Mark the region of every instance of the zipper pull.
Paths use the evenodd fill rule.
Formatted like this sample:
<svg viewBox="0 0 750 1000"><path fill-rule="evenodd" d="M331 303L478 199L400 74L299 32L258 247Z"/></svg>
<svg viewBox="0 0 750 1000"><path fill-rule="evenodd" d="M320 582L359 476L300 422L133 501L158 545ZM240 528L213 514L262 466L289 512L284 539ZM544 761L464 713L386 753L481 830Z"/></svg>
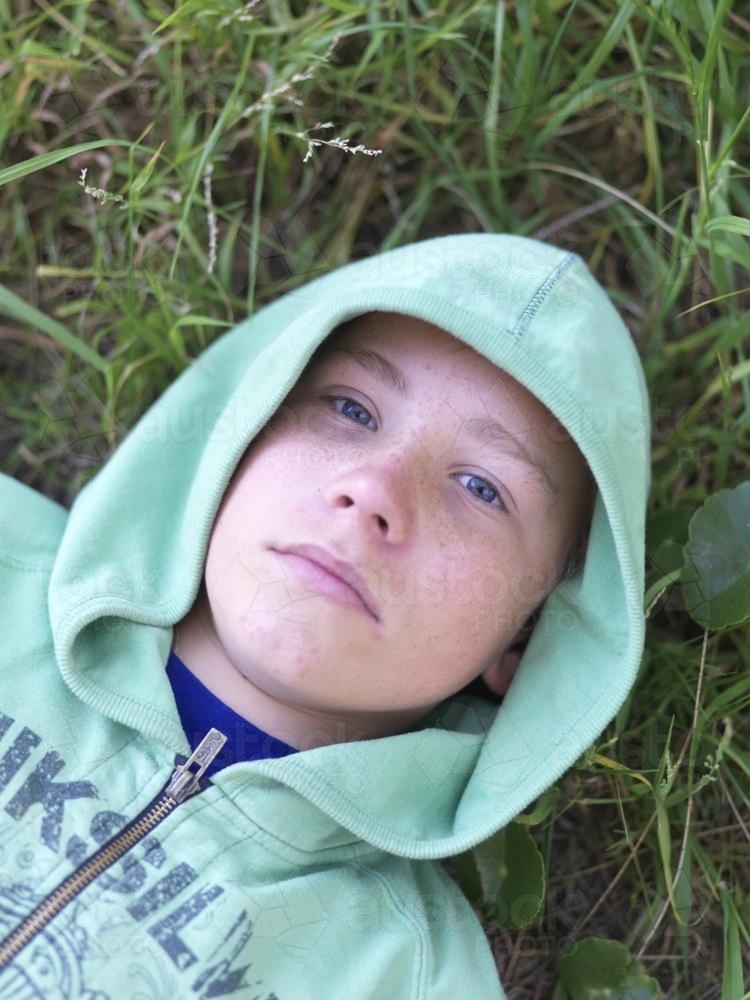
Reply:
<svg viewBox="0 0 750 1000"><path fill-rule="evenodd" d="M188 759L183 764L176 766L165 792L179 804L193 794L200 790L200 779L226 743L227 737L217 729L212 727Z"/></svg>

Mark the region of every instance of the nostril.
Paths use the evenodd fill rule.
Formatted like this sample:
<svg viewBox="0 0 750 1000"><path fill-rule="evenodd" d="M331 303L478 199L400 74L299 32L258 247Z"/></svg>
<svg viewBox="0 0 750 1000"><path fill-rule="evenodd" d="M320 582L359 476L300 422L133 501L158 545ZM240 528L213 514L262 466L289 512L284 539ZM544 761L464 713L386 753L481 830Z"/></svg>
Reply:
<svg viewBox="0 0 750 1000"><path fill-rule="evenodd" d="M399 484L391 482L387 476L376 474L367 470L357 470L350 474L333 480L323 491L323 498L329 509L347 510L346 519L356 517L363 529L377 534L378 538L394 544L402 540L409 518L409 500L399 491Z"/></svg>

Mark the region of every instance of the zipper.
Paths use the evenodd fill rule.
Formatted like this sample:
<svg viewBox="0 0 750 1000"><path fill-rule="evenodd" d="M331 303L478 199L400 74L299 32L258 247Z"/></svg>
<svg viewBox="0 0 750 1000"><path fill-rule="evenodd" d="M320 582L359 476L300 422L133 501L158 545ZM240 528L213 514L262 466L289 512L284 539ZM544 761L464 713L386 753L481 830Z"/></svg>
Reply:
<svg viewBox="0 0 750 1000"><path fill-rule="evenodd" d="M4 968L70 903L89 885L147 835L181 803L201 790L201 778L223 747L227 738L222 732L212 728L185 762L175 768L167 785L138 815L83 862L38 904L10 934L0 942L0 969Z"/></svg>

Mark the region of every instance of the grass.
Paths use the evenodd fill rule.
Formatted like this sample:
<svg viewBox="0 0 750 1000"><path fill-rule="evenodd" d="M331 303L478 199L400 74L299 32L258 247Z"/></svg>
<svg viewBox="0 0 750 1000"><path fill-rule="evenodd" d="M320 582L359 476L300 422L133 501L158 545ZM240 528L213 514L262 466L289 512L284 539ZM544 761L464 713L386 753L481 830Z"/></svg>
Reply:
<svg viewBox="0 0 750 1000"><path fill-rule="evenodd" d="M709 495L750 478L750 370L747 315L750 283L749 87L746 69L750 10L727 0L590 2L586 0L375 2L272 0L255 4L187 0L175 10L155 0L116 3L21 1L0 7L0 338L2 344L0 458L3 470L68 504L149 403L204 346L249 311L319 272L375 250L450 231L503 230L539 236L583 254L611 294L638 342L654 403L653 477L648 544L650 583L662 575L691 515ZM666 593L652 611L642 674L633 695L601 740L544 799L531 826L548 868L547 908L535 924L515 933L487 925L510 1000L552 996L559 956L578 936L599 935L626 943L669 997L738 1000L750 989L750 732L750 637L745 627L706 635L687 617L678 590ZM381 155L350 154L336 144L315 146L307 163L308 141L341 138Z"/></svg>

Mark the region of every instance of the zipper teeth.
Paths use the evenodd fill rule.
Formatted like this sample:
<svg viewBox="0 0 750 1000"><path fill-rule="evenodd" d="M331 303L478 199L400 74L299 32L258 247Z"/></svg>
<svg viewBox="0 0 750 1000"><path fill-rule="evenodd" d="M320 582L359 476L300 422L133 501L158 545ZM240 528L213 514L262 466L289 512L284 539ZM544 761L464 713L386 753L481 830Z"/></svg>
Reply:
<svg viewBox="0 0 750 1000"><path fill-rule="evenodd" d="M145 813L133 821L85 861L38 905L0 944L0 969L10 963L33 937L42 931L51 920L95 879L133 847L167 816L179 803L165 792L162 797L152 804Z"/></svg>

